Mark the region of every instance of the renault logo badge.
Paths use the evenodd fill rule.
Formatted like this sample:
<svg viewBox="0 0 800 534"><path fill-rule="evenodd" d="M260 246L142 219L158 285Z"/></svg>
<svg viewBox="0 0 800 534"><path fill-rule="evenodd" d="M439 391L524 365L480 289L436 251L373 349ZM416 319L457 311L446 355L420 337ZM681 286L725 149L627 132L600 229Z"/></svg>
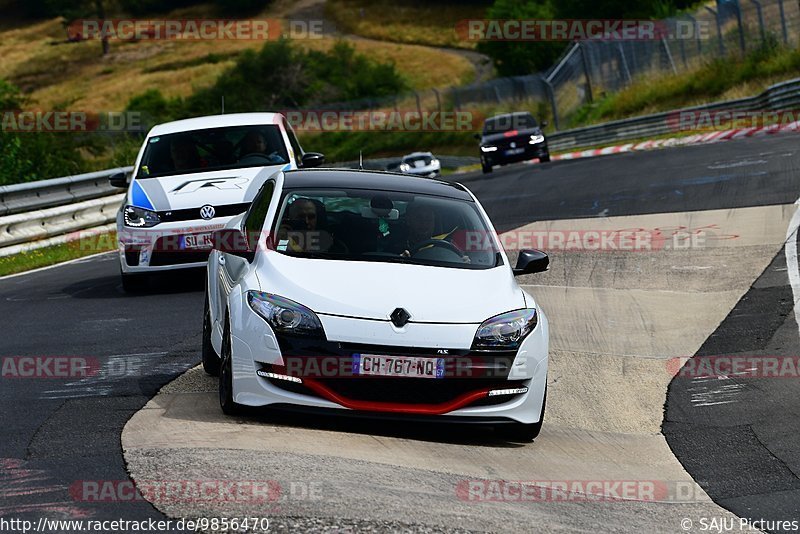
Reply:
<svg viewBox="0 0 800 534"><path fill-rule="evenodd" d="M392 322L396 327L400 328L406 325L410 321L411 316L405 309L401 308L397 308L391 313L390 318Z"/></svg>

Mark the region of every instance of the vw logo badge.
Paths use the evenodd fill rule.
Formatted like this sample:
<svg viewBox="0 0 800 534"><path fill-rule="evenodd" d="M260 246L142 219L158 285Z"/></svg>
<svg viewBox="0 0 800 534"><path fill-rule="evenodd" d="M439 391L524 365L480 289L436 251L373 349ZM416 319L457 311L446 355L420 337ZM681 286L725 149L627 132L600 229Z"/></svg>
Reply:
<svg viewBox="0 0 800 534"><path fill-rule="evenodd" d="M200 216L205 220L209 220L215 217L215 208L210 205L206 205L200 208Z"/></svg>

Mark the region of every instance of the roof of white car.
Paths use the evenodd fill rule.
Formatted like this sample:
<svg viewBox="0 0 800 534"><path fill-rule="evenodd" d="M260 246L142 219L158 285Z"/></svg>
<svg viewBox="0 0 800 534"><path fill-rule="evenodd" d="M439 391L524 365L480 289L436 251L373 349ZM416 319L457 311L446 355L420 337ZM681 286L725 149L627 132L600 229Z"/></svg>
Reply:
<svg viewBox="0 0 800 534"><path fill-rule="evenodd" d="M252 125L261 125L278 124L282 115L275 113L239 113L237 114L229 114L199 117L175 121L157 125L152 128L149 135L164 135L181 132L213 128L233 126Z"/></svg>

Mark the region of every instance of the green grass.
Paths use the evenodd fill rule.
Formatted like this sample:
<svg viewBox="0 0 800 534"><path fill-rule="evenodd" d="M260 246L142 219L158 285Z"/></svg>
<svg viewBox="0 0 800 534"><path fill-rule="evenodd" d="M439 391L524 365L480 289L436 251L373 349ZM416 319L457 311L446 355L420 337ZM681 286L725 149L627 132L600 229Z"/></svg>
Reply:
<svg viewBox="0 0 800 534"><path fill-rule="evenodd" d="M0 276L5 276L51 265L103 252L111 251L116 249L116 232L95 235L75 241L34 250L0 258Z"/></svg>
<svg viewBox="0 0 800 534"><path fill-rule="evenodd" d="M772 84L800 75L800 49L790 49L779 45L776 40L772 39L743 57L733 56L708 62L687 73L665 76L655 76L641 79L619 92L606 95L592 103L579 108L567 121L569 127L578 127L601 122L669 110L721 100L740 98L757 94Z"/></svg>
<svg viewBox="0 0 800 534"><path fill-rule="evenodd" d="M442 47L474 48L475 42L462 40L454 29L457 22L467 19L483 19L491 2L466 2L458 3L434 0L423 2L415 0L328 0L325 7L325 14L336 23L337 30L344 32L383 41Z"/></svg>

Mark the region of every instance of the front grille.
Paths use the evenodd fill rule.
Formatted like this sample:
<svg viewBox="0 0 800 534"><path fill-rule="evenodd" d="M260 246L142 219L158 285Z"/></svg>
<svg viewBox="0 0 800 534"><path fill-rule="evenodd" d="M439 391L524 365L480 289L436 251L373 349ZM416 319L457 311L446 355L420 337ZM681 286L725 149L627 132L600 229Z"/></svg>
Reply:
<svg viewBox="0 0 800 534"><path fill-rule="evenodd" d="M167 236L158 239L155 244L150 261L149 266L155 266L176 265L203 262L207 261L210 253L210 249L187 250L179 248L177 243L181 236Z"/></svg>
<svg viewBox="0 0 800 534"><path fill-rule="evenodd" d="M170 222L192 220L199 220L203 218L200 215L200 207L177 210L170 210L157 212L162 222ZM249 208L250 203L241 203L218 206L214 206L215 210L215 218L233 216L243 213Z"/></svg>

